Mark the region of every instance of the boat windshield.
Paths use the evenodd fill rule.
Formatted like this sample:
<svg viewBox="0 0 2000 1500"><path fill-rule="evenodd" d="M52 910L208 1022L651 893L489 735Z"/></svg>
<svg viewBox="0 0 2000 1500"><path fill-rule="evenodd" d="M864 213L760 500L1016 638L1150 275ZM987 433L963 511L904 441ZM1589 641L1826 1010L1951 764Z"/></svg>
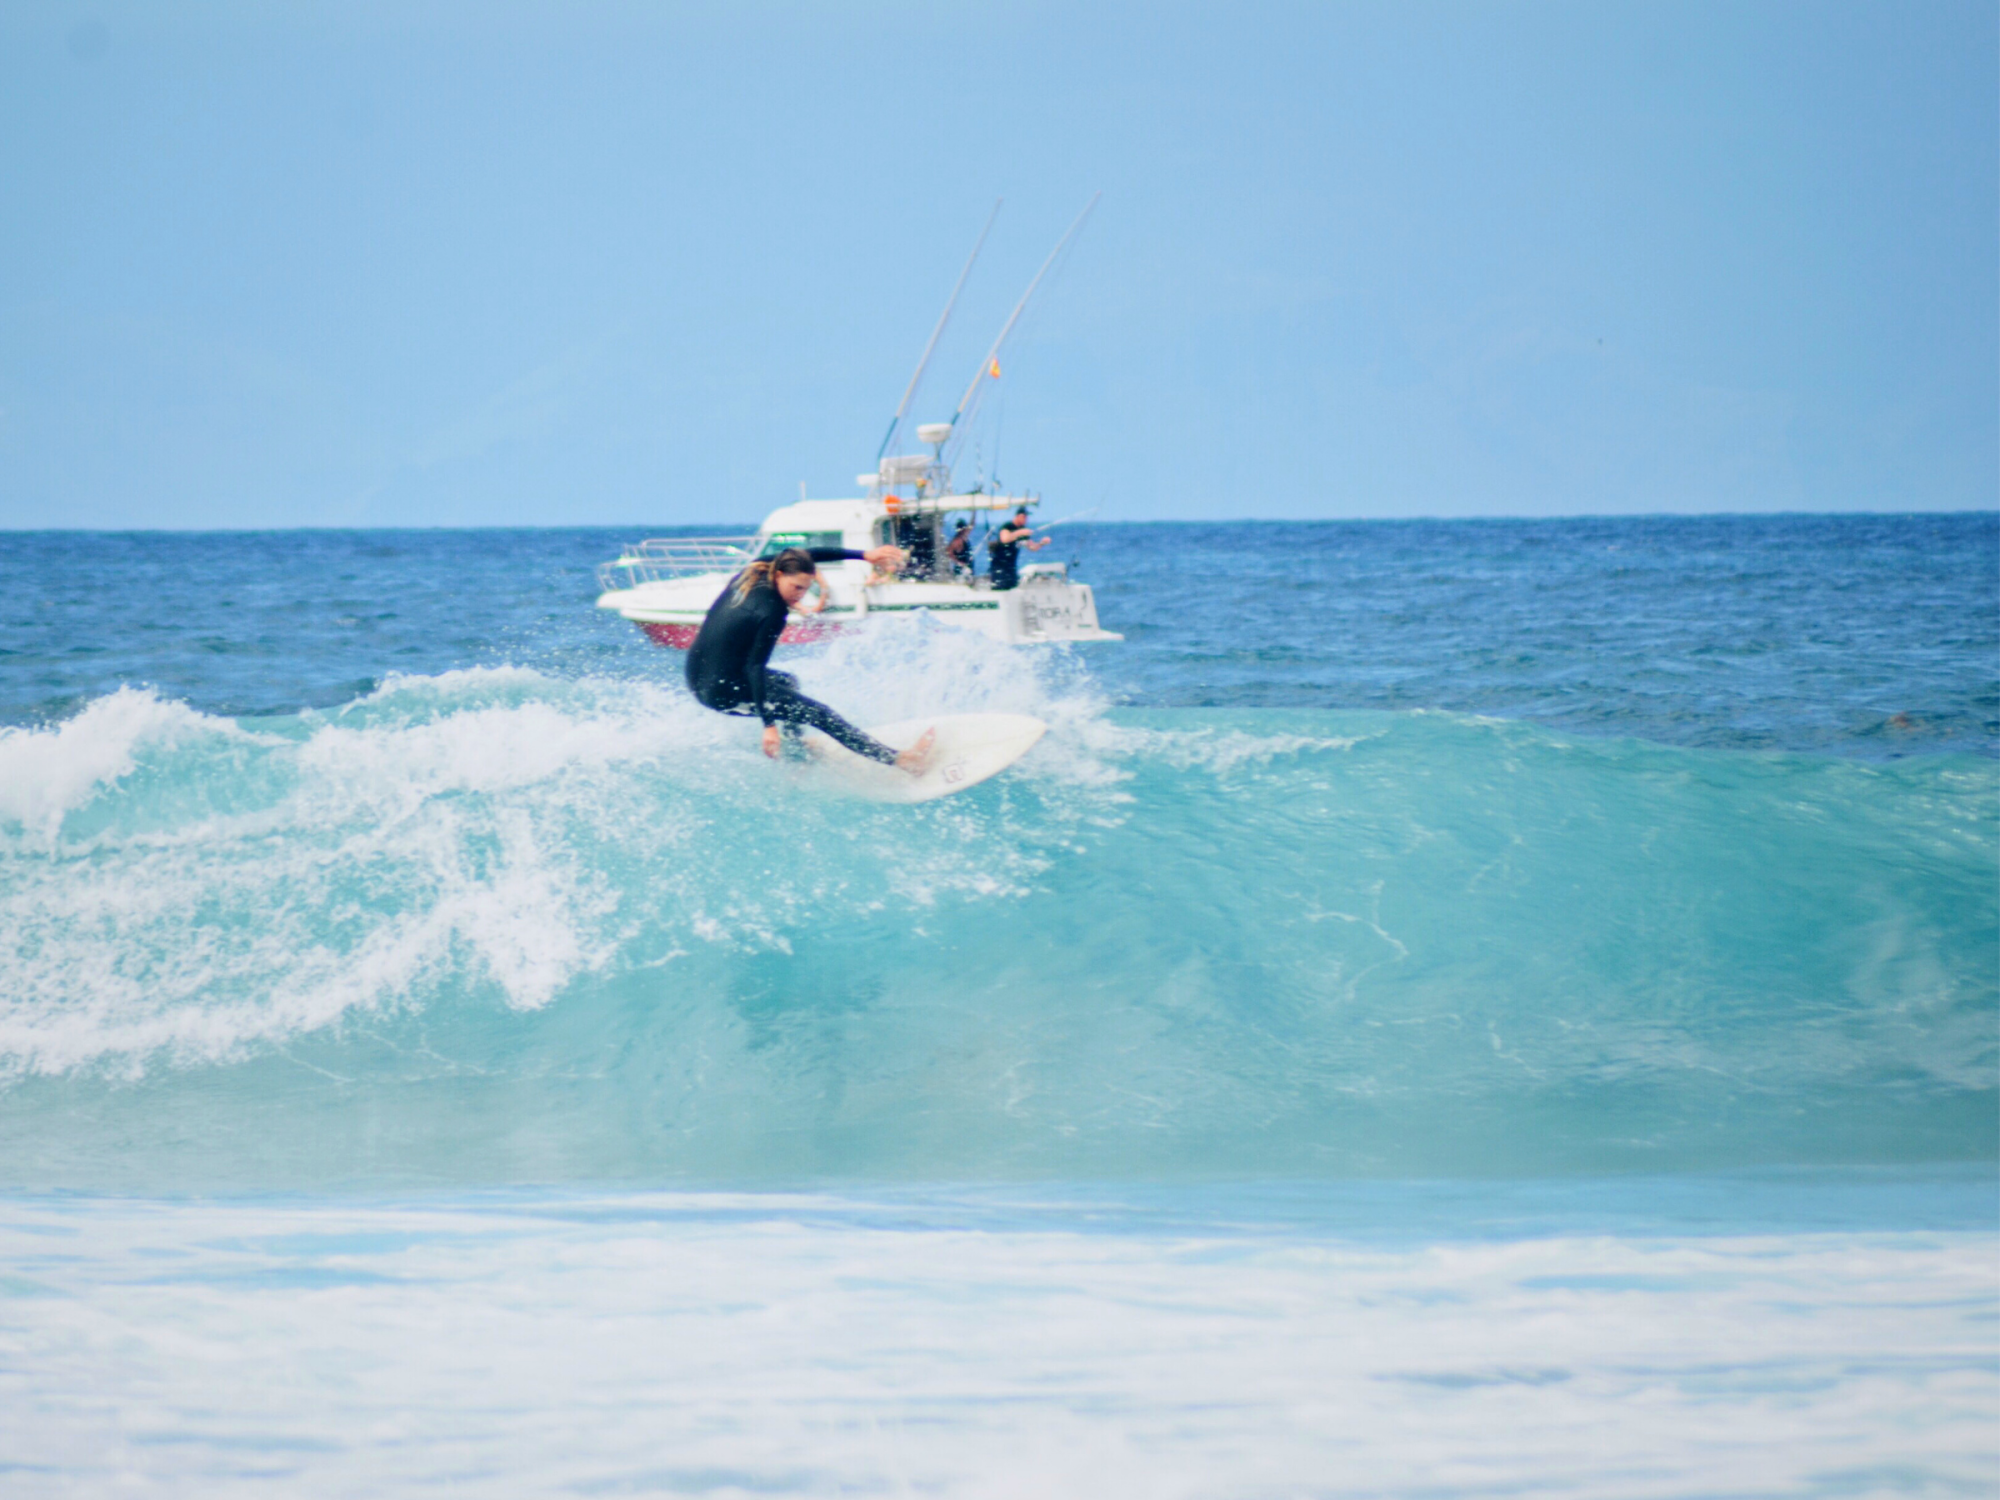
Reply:
<svg viewBox="0 0 2000 1500"><path fill-rule="evenodd" d="M797 531L774 533L765 542L758 554L758 559L769 559L788 547L815 548L841 548L844 544L842 531L837 530L804 532Z"/></svg>

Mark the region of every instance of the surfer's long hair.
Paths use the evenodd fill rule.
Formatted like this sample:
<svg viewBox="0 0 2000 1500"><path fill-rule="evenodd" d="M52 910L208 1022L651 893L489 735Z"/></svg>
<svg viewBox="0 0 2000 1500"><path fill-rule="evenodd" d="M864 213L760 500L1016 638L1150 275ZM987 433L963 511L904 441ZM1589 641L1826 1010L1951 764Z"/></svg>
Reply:
<svg viewBox="0 0 2000 1500"><path fill-rule="evenodd" d="M776 575L817 574L817 566L810 553L803 548L787 547L768 559L761 559L752 563L739 574L734 589L735 596L739 601L760 584L775 583Z"/></svg>

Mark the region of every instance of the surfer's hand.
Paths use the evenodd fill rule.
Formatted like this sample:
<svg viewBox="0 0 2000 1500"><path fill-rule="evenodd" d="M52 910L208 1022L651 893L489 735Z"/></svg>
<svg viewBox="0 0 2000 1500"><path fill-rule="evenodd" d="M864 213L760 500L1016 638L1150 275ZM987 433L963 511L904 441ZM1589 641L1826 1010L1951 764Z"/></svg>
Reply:
<svg viewBox="0 0 2000 1500"><path fill-rule="evenodd" d="M780 728L776 725L768 725L763 729L761 742L763 753L770 758L776 759L780 756L782 738Z"/></svg>
<svg viewBox="0 0 2000 1500"><path fill-rule="evenodd" d="M883 545L866 550L863 554L864 559L871 564L877 572L892 573L900 569L907 556L905 550L892 545Z"/></svg>

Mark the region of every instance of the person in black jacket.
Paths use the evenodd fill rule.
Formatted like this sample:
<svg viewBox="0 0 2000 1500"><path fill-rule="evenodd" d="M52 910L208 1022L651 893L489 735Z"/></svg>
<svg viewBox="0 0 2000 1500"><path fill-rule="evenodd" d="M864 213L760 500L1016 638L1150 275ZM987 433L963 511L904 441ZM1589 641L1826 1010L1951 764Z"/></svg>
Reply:
<svg viewBox="0 0 2000 1500"><path fill-rule="evenodd" d="M858 557L880 568L900 565L905 555L900 548L885 546L862 551L831 548L786 548L770 558L752 563L734 578L711 607L687 655L686 674L690 690L704 706L721 713L758 716L764 724L762 749L775 759L786 735L801 739L804 727L817 728L857 754L919 775L927 763L934 734L928 730L912 749L899 752L869 737L825 705L799 692L794 676L767 666L791 608L801 603L817 576L817 562Z"/></svg>
<svg viewBox="0 0 2000 1500"><path fill-rule="evenodd" d="M1011 520L1003 524L988 542L988 549L991 556L990 585L993 590L1011 590L1018 585L1018 553L1024 545L1028 551L1037 551L1049 545L1049 538L1030 540L1033 534L1025 506L1015 511Z"/></svg>

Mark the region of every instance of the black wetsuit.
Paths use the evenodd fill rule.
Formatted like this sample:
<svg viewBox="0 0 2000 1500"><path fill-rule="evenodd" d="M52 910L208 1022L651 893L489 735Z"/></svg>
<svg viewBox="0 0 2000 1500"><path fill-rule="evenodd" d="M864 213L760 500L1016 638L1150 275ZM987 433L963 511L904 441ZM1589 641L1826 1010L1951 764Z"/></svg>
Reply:
<svg viewBox="0 0 2000 1500"><path fill-rule="evenodd" d="M758 716L767 727L776 723L795 736L805 727L817 728L854 752L881 762L893 763L898 752L866 735L828 707L798 692L793 676L770 668L767 664L783 630L789 608L768 580L739 593L733 579L710 609L687 655L686 676L691 692L706 707L724 713ZM809 548L815 563L865 556L859 551L828 548Z"/></svg>

